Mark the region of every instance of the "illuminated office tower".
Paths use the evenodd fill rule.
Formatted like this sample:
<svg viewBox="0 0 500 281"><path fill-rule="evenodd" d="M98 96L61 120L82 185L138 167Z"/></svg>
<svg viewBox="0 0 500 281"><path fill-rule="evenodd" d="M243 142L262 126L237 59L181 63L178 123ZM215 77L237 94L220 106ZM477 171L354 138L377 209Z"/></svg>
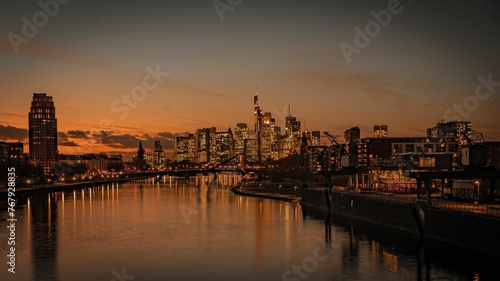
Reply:
<svg viewBox="0 0 500 281"><path fill-rule="evenodd" d="M210 127L212 128L208 128L198 129L195 136L195 153L197 157L197 162L202 163L206 163L210 162L210 136L214 134L215 134L216 130L215 127Z"/></svg>
<svg viewBox="0 0 500 281"><path fill-rule="evenodd" d="M249 138L249 129L246 123L238 123L235 128L234 131L234 154L239 154L244 153L244 150L245 140Z"/></svg>
<svg viewBox="0 0 500 281"><path fill-rule="evenodd" d="M271 119L271 114L270 112L266 112L261 115L261 131L260 150L261 160L259 161L265 161L271 157L271 144L272 146L271 140L272 134Z"/></svg>
<svg viewBox="0 0 500 281"><path fill-rule="evenodd" d="M230 128L225 132L215 132L211 133L210 140L210 153L209 162L214 164L218 164L232 157L233 149L233 135Z"/></svg>
<svg viewBox="0 0 500 281"><path fill-rule="evenodd" d="M290 155L300 153L301 141L301 122L296 120L296 117L292 116L289 107L289 113L287 117L286 115L285 122L285 136L281 139L280 148L280 158L286 157Z"/></svg>
<svg viewBox="0 0 500 281"><path fill-rule="evenodd" d="M34 93L31 104L29 115L29 149L30 159L33 164L43 168L43 174L45 177L52 175L52 166L56 163L58 154L57 143L57 120L55 114L55 108L52 96L47 96L46 93Z"/></svg>
<svg viewBox="0 0 500 281"><path fill-rule="evenodd" d="M270 154L271 160L278 160L279 158L279 142L281 135L281 129L280 127L276 125L276 121L275 118L271 118L271 149Z"/></svg>
<svg viewBox="0 0 500 281"><path fill-rule="evenodd" d="M194 134L190 134L187 136L177 136L175 139L175 145L174 158L176 162L185 161L196 162L197 160L195 156L195 136Z"/></svg>
<svg viewBox="0 0 500 281"><path fill-rule="evenodd" d="M255 95L254 98L254 122L255 130L254 128L256 142L256 146L257 160L260 161L262 160L261 153L261 147L262 135L261 137L262 131L261 133L262 127L262 111L259 106L258 103L258 87L257 85L257 90Z"/></svg>
<svg viewBox="0 0 500 281"><path fill-rule="evenodd" d="M311 134L311 146L320 146L320 131L312 131Z"/></svg>

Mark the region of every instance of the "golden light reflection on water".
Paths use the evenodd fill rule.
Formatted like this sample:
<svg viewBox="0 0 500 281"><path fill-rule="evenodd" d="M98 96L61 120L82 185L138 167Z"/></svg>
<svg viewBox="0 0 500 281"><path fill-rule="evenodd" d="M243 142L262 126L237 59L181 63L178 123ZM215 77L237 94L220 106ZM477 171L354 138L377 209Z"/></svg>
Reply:
<svg viewBox="0 0 500 281"><path fill-rule="evenodd" d="M203 177L198 182L201 186L193 187L194 180L178 180L175 184L143 182L119 185L115 184L106 185L44 197L46 203L43 216L47 225L39 229L31 223L33 202L29 199L27 203L27 224L22 231L26 232L24 244L32 246L35 233L46 232L42 237L53 239L49 244L35 243L39 247L43 245L52 249L47 252L57 256L59 280L84 280L72 278L78 273L90 278L84 271L99 272L105 275L102 279L109 279L110 263L117 260L116 252L120 253L128 268L136 275L146 278L148 273L144 268L171 274L178 272L191 272L193 267L209 268L222 276L228 272L224 265L232 264L242 276L252 276L260 280L279 280L284 269L301 263L313 255L316 247L324 247L330 254L330 259L318 266L318 272L312 272L310 280L334 280L339 273L363 279L371 274L386 276L386 280L415 280L415 264L401 259L398 252L382 243L374 240L360 241L353 228L344 229L333 226L328 227L320 221L303 218L300 205L265 199L237 196L228 191L228 187L203 184ZM194 210L185 222L179 207L182 203ZM38 272L44 267L36 266ZM75 270L77 264L81 270Z"/></svg>

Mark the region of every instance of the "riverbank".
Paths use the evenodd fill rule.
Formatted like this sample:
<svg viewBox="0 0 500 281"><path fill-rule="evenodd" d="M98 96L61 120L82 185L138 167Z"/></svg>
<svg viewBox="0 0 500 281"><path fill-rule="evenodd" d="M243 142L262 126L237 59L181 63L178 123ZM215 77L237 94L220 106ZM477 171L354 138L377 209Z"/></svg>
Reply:
<svg viewBox="0 0 500 281"><path fill-rule="evenodd" d="M419 200L410 197L385 194L379 194L371 192L366 193L336 190L330 190L323 188L312 188L303 190L303 196L301 202L302 207L305 212L311 215L333 221L340 218L347 220L363 221L378 227L388 228L408 233L415 236L442 242L464 249L496 255L500 255L500 218L500 213L497 209L487 205L477 205L455 202L444 202L444 200Z"/></svg>
<svg viewBox="0 0 500 281"><path fill-rule="evenodd" d="M236 186L237 187L230 188L232 192L238 195L254 197L270 199L284 201L291 203L300 203L301 199L302 199L301 195L295 194L282 193L278 190L266 188L256 189L247 189Z"/></svg>
<svg viewBox="0 0 500 281"><path fill-rule="evenodd" d="M78 182L74 183L56 184L46 185L38 187L24 188L16 188L15 193L16 197L25 197L38 194L65 191L69 191L81 188L113 183L121 183L126 182L146 179L151 177L140 176L142 177L130 178L120 178L108 179L93 181ZM6 200L8 192L8 188L0 190L0 201Z"/></svg>

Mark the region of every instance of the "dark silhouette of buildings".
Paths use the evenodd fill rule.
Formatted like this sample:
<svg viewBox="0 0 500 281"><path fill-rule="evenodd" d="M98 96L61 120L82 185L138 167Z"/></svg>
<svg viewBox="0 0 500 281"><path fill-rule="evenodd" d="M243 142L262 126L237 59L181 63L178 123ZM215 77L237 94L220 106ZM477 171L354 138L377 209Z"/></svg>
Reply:
<svg viewBox="0 0 500 281"><path fill-rule="evenodd" d="M140 160L144 160L144 157L145 151L142 145L142 141L141 143L140 141L139 146L137 153L137 159Z"/></svg>
<svg viewBox="0 0 500 281"><path fill-rule="evenodd" d="M0 141L0 164L13 165L17 165L24 164L23 153L23 143L19 142L6 142Z"/></svg>

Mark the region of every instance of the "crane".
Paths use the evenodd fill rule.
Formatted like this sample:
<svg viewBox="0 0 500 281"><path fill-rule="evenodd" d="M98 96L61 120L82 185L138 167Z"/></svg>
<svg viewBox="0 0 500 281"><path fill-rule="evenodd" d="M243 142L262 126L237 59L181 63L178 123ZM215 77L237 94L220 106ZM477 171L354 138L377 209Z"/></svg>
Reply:
<svg viewBox="0 0 500 281"><path fill-rule="evenodd" d="M467 145L472 146L480 144L484 144L484 138L482 134L482 133L476 131L470 130L467 133L465 130L457 129L457 136L459 140L459 142L463 145Z"/></svg>
<svg viewBox="0 0 500 281"><path fill-rule="evenodd" d="M337 138L329 133L330 132L325 131L324 133L330 141L332 144L332 146L335 146L340 148L342 154L346 154L348 153L346 149L345 145L341 144L337 141Z"/></svg>

